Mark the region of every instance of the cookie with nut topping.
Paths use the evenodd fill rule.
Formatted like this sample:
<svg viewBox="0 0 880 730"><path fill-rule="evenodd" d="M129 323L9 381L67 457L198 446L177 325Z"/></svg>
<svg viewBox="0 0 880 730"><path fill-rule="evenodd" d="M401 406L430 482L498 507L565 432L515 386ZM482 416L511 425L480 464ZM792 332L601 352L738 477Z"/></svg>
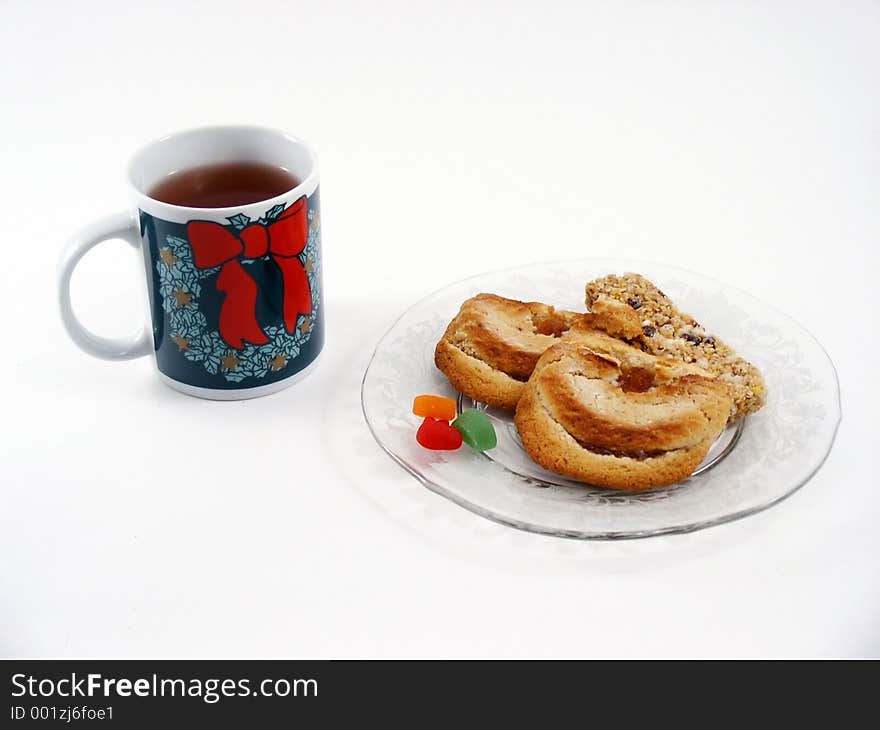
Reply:
<svg viewBox="0 0 880 730"><path fill-rule="evenodd" d="M759 410L766 402L767 386L758 368L741 357L729 346L704 328L691 316L680 311L670 299L653 283L639 274L626 273L597 278L586 285L586 303L588 307L611 298L629 307L639 318L642 332L631 341L643 350L656 356L673 358L682 362L696 365L712 374L727 386L732 399L730 421L736 421Z"/></svg>

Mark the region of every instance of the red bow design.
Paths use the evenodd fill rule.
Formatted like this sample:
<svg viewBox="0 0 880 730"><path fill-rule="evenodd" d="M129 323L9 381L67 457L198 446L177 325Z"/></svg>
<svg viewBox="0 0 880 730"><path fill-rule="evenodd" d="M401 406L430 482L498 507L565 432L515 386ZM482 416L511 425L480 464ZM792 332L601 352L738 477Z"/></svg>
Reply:
<svg viewBox="0 0 880 730"><path fill-rule="evenodd" d="M201 270L221 266L216 282L217 289L225 293L219 316L219 331L223 340L234 349L243 349L245 341L258 345L264 344L270 341L256 320L255 307L258 290L257 284L240 263L240 259L257 259L269 254L282 272L283 294L283 315L286 331L293 332L299 314L310 314L312 310L311 293L307 275L297 255L303 251L308 239L307 199L304 195L270 224L250 223L235 234L219 223L208 221L192 221L187 224L186 233L193 252L195 266Z"/></svg>

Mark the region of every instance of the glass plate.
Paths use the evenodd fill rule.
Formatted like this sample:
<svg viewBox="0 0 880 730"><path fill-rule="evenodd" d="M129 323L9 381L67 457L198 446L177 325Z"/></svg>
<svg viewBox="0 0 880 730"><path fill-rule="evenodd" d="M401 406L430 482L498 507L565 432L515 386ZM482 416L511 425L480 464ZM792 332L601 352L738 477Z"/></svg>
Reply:
<svg viewBox="0 0 880 730"><path fill-rule="evenodd" d="M362 382L362 407L368 426L382 448L429 489L482 516L526 531L580 539L633 538L692 531L740 518L772 506L799 489L819 468L830 451L841 415L836 371L821 345L798 323L748 294L696 273L653 263L606 259L586 259L533 265L484 274L455 283L421 300L399 318L378 344ZM413 397L424 392L458 397L460 409L486 407L456 393L433 363L434 346L464 300L482 291L522 300L544 302L563 309L584 310L584 283L600 275L636 270L655 282L684 311L693 315L762 370L770 391L765 408L724 432L693 476L673 486L644 492L624 492L595 488L548 472L533 462L523 450L510 413L486 408L499 436L498 447L483 455L466 447L450 452L425 451L414 439L420 420L410 412Z"/></svg>

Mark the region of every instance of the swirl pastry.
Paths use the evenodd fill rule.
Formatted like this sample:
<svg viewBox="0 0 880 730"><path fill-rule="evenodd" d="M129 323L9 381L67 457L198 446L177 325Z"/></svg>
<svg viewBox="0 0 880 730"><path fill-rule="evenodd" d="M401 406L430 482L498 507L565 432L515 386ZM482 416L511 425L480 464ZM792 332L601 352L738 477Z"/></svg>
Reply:
<svg viewBox="0 0 880 730"><path fill-rule="evenodd" d="M629 307L609 298L597 299L590 314L559 310L543 303L518 301L486 293L481 293L465 301L436 346L435 363L457 390L481 402L504 409L514 409L540 356L575 325L585 331L602 330L619 337L641 336L642 330L638 315Z"/></svg>
<svg viewBox="0 0 880 730"><path fill-rule="evenodd" d="M652 355L601 332L578 326L546 351L538 361L518 403L514 419L525 449L536 462L551 471L598 486L616 489L639 490L668 485L687 477L695 470L725 426L731 407L731 397L725 384L698 367Z"/></svg>

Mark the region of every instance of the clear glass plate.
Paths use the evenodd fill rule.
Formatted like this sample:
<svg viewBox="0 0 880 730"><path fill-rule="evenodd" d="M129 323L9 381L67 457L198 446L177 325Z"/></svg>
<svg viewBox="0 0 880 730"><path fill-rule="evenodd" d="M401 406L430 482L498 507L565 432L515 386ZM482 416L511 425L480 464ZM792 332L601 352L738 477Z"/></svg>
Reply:
<svg viewBox="0 0 880 730"><path fill-rule="evenodd" d="M820 344L794 320L742 291L689 271L652 263L607 259L588 259L532 265L485 274L455 283L427 297L405 312L379 342L362 381L362 407L368 426L382 448L429 489L482 516L526 531L582 539L634 538L691 531L737 519L770 507L798 489L820 468L832 445L841 416L836 370ZM464 300L482 291L518 299L540 301L565 309L583 310L584 283L600 275L636 270L655 282L684 311L693 315L762 370L769 388L768 402L762 410L724 432L693 476L675 485L647 492L622 492L591 487L548 472L533 462L523 450L510 413L487 408L499 438L498 447L483 455L465 447L453 452L428 451L414 441L420 419L410 413L413 397L424 392L458 397L461 409L486 407L456 393L433 363L434 346Z"/></svg>

